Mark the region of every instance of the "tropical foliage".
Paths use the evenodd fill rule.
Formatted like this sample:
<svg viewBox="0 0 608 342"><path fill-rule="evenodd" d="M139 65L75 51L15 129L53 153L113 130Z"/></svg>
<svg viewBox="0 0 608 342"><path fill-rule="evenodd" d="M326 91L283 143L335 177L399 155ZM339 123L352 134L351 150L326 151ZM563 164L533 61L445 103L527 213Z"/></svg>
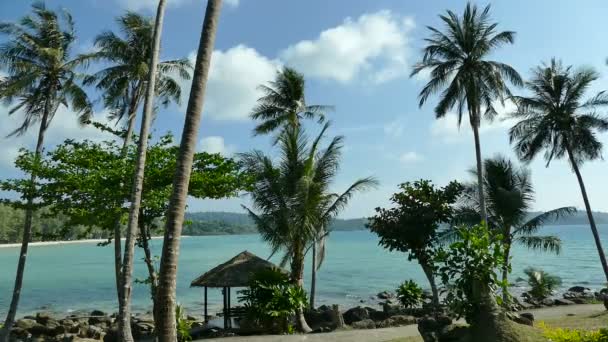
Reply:
<svg viewBox="0 0 608 342"><path fill-rule="evenodd" d="M551 327L543 322L539 322L539 326L543 331L543 336L551 341L558 342L599 342L608 341L608 329L601 329L593 331L556 328Z"/></svg>
<svg viewBox="0 0 608 342"><path fill-rule="evenodd" d="M535 300L539 301L544 299L550 297L559 285L561 285L561 280L558 276L551 275L544 271L539 269L531 268L526 268L524 272L528 278L527 280L528 284L531 288L527 293Z"/></svg>
<svg viewBox="0 0 608 342"><path fill-rule="evenodd" d="M429 180L421 180L411 183L404 183L400 185L401 192L396 193L391 197L392 207L387 209L381 208L376 208L376 215L370 218L369 225L370 230L380 236L379 245L391 251L398 251L408 254L408 260L417 260L426 275L433 293L433 300L435 305L439 304L438 290L435 281L435 271L433 263L441 234L441 225L452 221L455 210L454 206L462 190L462 185L457 182L453 182L442 188L436 188Z"/></svg>
<svg viewBox="0 0 608 342"><path fill-rule="evenodd" d="M397 288L396 293L397 297L402 305L407 308L415 307L422 303L423 297L423 291L421 287L414 281L410 279L404 282Z"/></svg>
<svg viewBox="0 0 608 342"><path fill-rule="evenodd" d="M468 111L468 119L474 134L478 175L478 193L482 216L486 219L482 175L482 162L479 132L482 117L492 121L497 114L495 100L504 105L504 98L511 96L506 80L519 87L523 82L517 71L507 64L488 58L497 48L506 44L513 44L516 32L510 31L497 32L497 24L491 21L489 5L479 12L477 6L468 2L461 17L451 11L439 16L444 25L444 31L429 26L430 37L425 39L426 44L422 61L415 65L411 74L413 76L425 70L430 71L430 79L419 94L420 106L424 105L431 95L441 91L441 96L435 108L435 116L440 119L456 106L459 126L461 124L465 109Z"/></svg>
<svg viewBox="0 0 608 342"><path fill-rule="evenodd" d="M571 67L564 67L559 61L552 59L550 63L536 68L530 80L525 85L530 92L530 96L515 96L514 100L518 110L511 116L519 121L510 130L510 139L519 158L529 163L543 151L547 167L553 159L567 158L577 178L600 259L607 281L608 279L608 266L585 187L579 166L586 161L601 158L602 144L596 133L608 131L608 120L596 114L597 109L608 104L608 93L600 92L587 99L583 98L593 83L599 78L598 73L588 68L576 70Z"/></svg>

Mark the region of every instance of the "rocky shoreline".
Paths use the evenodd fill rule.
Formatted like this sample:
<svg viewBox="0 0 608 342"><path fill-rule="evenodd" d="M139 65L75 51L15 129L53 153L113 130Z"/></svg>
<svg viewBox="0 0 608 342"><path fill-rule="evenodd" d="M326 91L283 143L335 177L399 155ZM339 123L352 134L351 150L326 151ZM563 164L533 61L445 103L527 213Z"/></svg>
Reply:
<svg viewBox="0 0 608 342"><path fill-rule="evenodd" d="M308 323L316 333L330 332L340 328L365 329L383 328L419 324L419 330L423 334L428 330L438 329L451 324L453 318L442 314L433 313L427 304L420 308L404 308L393 293L384 291L375 296L380 307L358 306L341 312L338 305L323 305L315 309L308 310L305 314ZM24 317L16 321L11 333L12 341L30 341L43 342L74 341L87 342L96 341L113 342L118 340L116 314L108 314L97 309L86 314L72 314L60 319L48 313L42 312ZM524 293L521 300L516 300L512 307L511 320L521 324L532 325L535 316L525 311L537 308L578 304L595 304L604 302L608 310L608 288L597 291L581 286L574 286L558 297L535 300ZM188 316L187 320L191 323L191 334L194 339L203 338L254 334L262 332L228 329L223 329L206 323L202 317ZM151 314L135 314L132 319L132 331L136 341L154 341L154 322ZM425 301L428 305L430 301L427 293ZM216 317L211 317L210 322Z"/></svg>

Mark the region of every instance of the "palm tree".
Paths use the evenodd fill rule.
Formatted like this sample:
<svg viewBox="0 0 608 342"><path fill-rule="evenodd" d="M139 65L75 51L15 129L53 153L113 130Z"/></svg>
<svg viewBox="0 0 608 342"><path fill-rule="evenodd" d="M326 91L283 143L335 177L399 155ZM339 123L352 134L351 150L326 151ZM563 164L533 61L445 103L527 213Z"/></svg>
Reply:
<svg viewBox="0 0 608 342"><path fill-rule="evenodd" d="M520 121L510 129L510 140L521 161L530 162L543 150L547 168L553 159L558 159L567 157L579 183L588 218L605 276L608 281L608 264L601 243L579 166L583 162L601 157L602 143L597 139L596 132L608 130L608 121L596 114L597 107L608 105L608 93L601 92L590 98L584 99L585 92L599 76L593 69L585 68L573 70L571 66L565 67L553 58L550 62L534 69L531 80L526 83L526 87L531 93L530 97L520 96L513 97L518 109L512 116Z"/></svg>
<svg viewBox="0 0 608 342"><path fill-rule="evenodd" d="M154 24L151 19L132 12L128 12L116 20L123 37L111 31L106 31L98 35L95 39L95 45L98 51L89 55L90 59L109 64L109 66L86 78L84 84L95 84L96 88L102 92L104 106L110 110L110 118L119 123L126 119L126 133L123 141L122 154L126 156L127 146L131 143L138 110L144 97L148 79L152 49ZM183 80L189 80L191 65L188 59L180 59L159 62L156 84L156 94L160 99L160 104L167 105L171 102L181 103L181 88L176 76ZM122 301L122 288L120 284L122 263L121 234L121 221L119 216L116 221L114 232L115 271L119 305Z"/></svg>
<svg viewBox="0 0 608 342"><path fill-rule="evenodd" d="M254 129L254 135L268 134L285 125L295 126L299 125L301 119L317 119L320 124L325 120L325 112L333 110L333 106L319 105L307 105L305 98L305 81L303 75L293 69L285 66L277 75L274 81L270 82L268 86L260 84L259 88L265 95L258 99L258 103L251 112L250 117L255 120L262 121Z"/></svg>
<svg viewBox="0 0 608 342"><path fill-rule="evenodd" d="M176 342L175 297L177 269L181 234L184 218L188 189L197 139L203 107L206 86L219 18L222 0L208 0L195 66L192 84L181 141L180 150L177 159L172 194L166 216L166 221L163 245L159 273L159 282L157 292L157 300L161 305L156 315L156 332L160 342Z"/></svg>
<svg viewBox="0 0 608 342"><path fill-rule="evenodd" d="M135 241L138 230L140 212L146 161L149 130L151 125L156 87L158 65L160 50L160 45L166 0L159 0L153 32L153 42L151 46L151 50L147 80L142 122L140 130L137 154L136 169L134 175L129 214L129 218L127 228L120 284L122 288L119 295L123 298L119 301L119 330L122 342L133 341L133 337L131 331L131 317L130 308L134 250Z"/></svg>
<svg viewBox="0 0 608 342"><path fill-rule="evenodd" d="M534 191L531 180L530 171L524 167L518 168L509 160L500 156L484 160L484 184L489 226L503 236L505 251L502 280L507 285L509 271L511 247L513 243L518 243L530 249L553 252L559 255L561 248L561 241L559 237L550 235L544 236L537 235L538 231L545 225L562 217L570 215L576 212L575 207L563 207L544 212L531 218L529 217L534 201ZM462 198L464 206L461 210L465 217L461 216L460 219L473 224L479 222L480 214L479 200L476 194L477 184L471 184L465 188ZM504 291L503 298L505 303L509 300L508 292ZM476 170L470 172L476 177Z"/></svg>
<svg viewBox="0 0 608 342"><path fill-rule="evenodd" d="M242 154L241 159L246 170L256 178L251 193L254 209L245 208L254 220L263 240L270 244L273 255L280 251L284 252L280 265L290 263L291 273L290 278L294 285L303 287L304 258L308 247L315 243L321 230L328 226L329 222L343 209L355 192L364 190L376 184L373 178L364 178L356 181L342 194L330 193L329 188L338 170L343 137L335 137L325 149L321 150L319 146L329 125L325 124L319 135L310 143L303 130L299 125L285 127L278 137L277 142L280 152L280 160L276 165L270 157L258 151ZM298 312L297 323L298 329L303 332L310 332L301 308Z"/></svg>
<svg viewBox="0 0 608 342"><path fill-rule="evenodd" d="M468 112L469 120L474 136L478 177L478 193L483 220L487 219L482 178L482 162L479 129L482 116L491 121L497 114L493 101L498 100L503 104L505 95L510 95L505 79L517 86L521 86L523 82L517 71L508 65L488 58L495 49L505 44L514 43L515 32L511 31L496 32L497 23L491 23L489 4L479 13L476 6L468 3L461 18L451 11L439 16L445 25L445 33L430 26L431 36L426 39L427 44L422 61L415 66L410 76L413 76L424 70L430 70L430 81L424 86L419 95L419 106L424 105L431 94L441 91L441 97L435 108L435 116L440 119L456 106L459 126L462 121L465 108Z"/></svg>
<svg viewBox="0 0 608 342"><path fill-rule="evenodd" d="M25 16L17 23L0 23L0 33L8 35L8 39L0 47L0 64L8 73L0 86L0 99L15 105L8 114L22 113L24 117L23 123L8 136L21 135L38 123L38 135L34 158L39 159L43 151L45 134L59 106L63 105L70 108L79 118L81 122L87 121L92 113L91 105L86 94L77 83L81 76L76 70L87 63L83 58L72 58L71 51L75 38L74 23L70 14L64 10L59 13L47 9L43 3L33 3L32 8L32 15ZM31 237L32 221L34 209L36 175L34 171L30 176L31 192L25 196L27 203L23 236L14 289L11 302L0 341L8 341L17 310L21 292L29 241Z"/></svg>

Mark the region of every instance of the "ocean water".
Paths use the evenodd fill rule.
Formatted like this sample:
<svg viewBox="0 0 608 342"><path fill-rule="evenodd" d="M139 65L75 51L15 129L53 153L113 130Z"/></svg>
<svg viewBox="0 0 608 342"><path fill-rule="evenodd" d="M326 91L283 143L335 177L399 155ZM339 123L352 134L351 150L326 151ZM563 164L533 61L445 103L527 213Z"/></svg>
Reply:
<svg viewBox="0 0 608 342"><path fill-rule="evenodd" d="M30 249L19 310L19 316L41 310L64 314L73 311L99 309L110 312L117 311L113 265L113 250L111 246L99 247L94 243L73 244L50 246L35 246ZM378 246L378 237L367 231L335 232L330 235L325 262L318 274L317 291L317 305L337 303L345 307L357 305L362 301L369 305L375 302L370 298L382 290L392 290L401 282L407 279L414 279L425 288L427 282L417 263L407 261L407 256L398 252L391 253ZM541 268L562 278L564 288L574 285L583 285L598 289L604 286L605 280L591 233L588 226L556 226L543 228L542 234L556 234L563 240L563 249L560 255L530 251L520 246L515 246L512 259L513 269L511 281L523 276L523 269L529 266ZM183 237L178 273L177 295L179 300L190 313L202 314L202 288L189 288L191 280L242 251L247 250L263 258L269 257L269 249L258 235ZM0 248L0 318L6 313L10 300L19 248ZM148 285L134 284L133 297L133 311L147 311L150 307ZM147 276L141 253L137 251L134 277L143 279ZM209 289L210 309L219 309L221 302L220 289ZM608 247L608 224L600 227L604 247ZM160 254L161 240L152 240L153 253ZM310 259L306 266L306 287L310 278ZM518 292L525 290L525 284L519 283L513 291Z"/></svg>

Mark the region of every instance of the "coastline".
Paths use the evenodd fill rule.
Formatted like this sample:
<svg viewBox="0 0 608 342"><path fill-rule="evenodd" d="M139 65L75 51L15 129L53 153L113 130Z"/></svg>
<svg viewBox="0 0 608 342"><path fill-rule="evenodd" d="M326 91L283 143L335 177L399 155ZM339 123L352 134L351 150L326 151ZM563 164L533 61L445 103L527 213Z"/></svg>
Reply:
<svg viewBox="0 0 608 342"><path fill-rule="evenodd" d="M79 240L71 240L51 241L47 241L31 242L27 245L30 247L51 246L61 245L76 244L98 243L107 241L107 239L81 239ZM21 243L11 243L7 244L0 244L0 248L14 248L21 247ZM162 239L164 236L155 236L150 239ZM122 238L121 241L125 241L125 238ZM189 237L184 235L182 238Z"/></svg>

